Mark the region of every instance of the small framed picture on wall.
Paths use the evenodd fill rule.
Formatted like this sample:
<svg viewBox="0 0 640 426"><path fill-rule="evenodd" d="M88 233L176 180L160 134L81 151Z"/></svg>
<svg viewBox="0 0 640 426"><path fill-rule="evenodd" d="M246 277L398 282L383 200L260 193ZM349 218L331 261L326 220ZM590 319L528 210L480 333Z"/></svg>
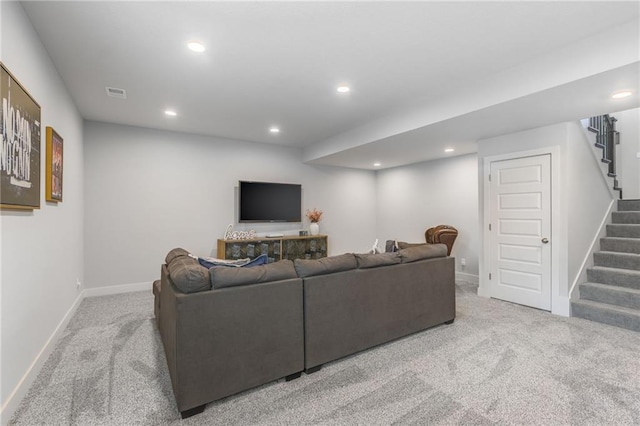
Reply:
<svg viewBox="0 0 640 426"><path fill-rule="evenodd" d="M63 139L53 128L48 126L46 129L46 201L53 202L61 202L63 198Z"/></svg>

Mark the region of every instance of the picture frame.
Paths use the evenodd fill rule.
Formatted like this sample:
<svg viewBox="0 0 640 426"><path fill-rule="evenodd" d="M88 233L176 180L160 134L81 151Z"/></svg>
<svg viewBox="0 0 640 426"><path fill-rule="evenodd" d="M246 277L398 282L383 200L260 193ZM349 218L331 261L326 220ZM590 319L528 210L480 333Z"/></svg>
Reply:
<svg viewBox="0 0 640 426"><path fill-rule="evenodd" d="M9 209L32 210L40 208L41 124L41 110L40 106L4 65L0 61L0 209Z"/></svg>
<svg viewBox="0 0 640 426"><path fill-rule="evenodd" d="M48 126L46 128L46 170L45 174L46 178L46 190L45 197L47 202L62 202L63 196L63 139L52 127Z"/></svg>

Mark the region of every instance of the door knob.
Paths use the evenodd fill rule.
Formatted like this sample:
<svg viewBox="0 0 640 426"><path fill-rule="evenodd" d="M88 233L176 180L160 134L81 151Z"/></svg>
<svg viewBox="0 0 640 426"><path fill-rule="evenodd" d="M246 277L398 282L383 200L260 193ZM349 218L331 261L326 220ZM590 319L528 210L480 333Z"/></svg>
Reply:
<svg viewBox="0 0 640 426"><path fill-rule="evenodd" d="M550 241L546 238L542 238L541 242L544 244L546 244Z"/></svg>

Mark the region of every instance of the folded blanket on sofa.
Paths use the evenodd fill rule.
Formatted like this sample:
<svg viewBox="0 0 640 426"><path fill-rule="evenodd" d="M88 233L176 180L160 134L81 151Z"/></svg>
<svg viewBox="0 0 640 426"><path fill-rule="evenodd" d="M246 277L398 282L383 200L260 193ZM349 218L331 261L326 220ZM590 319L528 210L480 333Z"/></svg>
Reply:
<svg viewBox="0 0 640 426"><path fill-rule="evenodd" d="M252 260L249 258L233 260L210 258L204 258L191 255L190 256L196 258L203 267L210 268L215 266L238 267L251 267L260 265L268 263L268 257L265 253Z"/></svg>

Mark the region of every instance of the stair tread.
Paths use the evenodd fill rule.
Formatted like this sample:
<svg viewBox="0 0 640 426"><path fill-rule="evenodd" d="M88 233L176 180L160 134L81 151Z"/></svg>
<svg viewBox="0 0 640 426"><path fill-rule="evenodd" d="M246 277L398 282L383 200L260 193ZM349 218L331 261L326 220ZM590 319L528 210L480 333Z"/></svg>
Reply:
<svg viewBox="0 0 640 426"><path fill-rule="evenodd" d="M581 284L581 286L585 286L598 288L603 289L616 291L624 293L631 295L640 295L640 289L636 289L625 287L608 284L590 282L586 282Z"/></svg>
<svg viewBox="0 0 640 426"><path fill-rule="evenodd" d="M621 268L602 266L594 266L588 269L600 270L609 271L615 272L615 271L627 273L633 275L638 275L640 278L640 271L633 270Z"/></svg>
<svg viewBox="0 0 640 426"><path fill-rule="evenodd" d="M624 252L605 250L600 251L595 253L607 254L606 255L624 256L629 257L636 258L640 257L640 254L636 253Z"/></svg>
<svg viewBox="0 0 640 426"><path fill-rule="evenodd" d="M637 317L640 319L640 310L638 310L621 306L608 304L606 303L592 301L590 300L581 299L570 302L573 304L578 304L598 309L603 309L611 311L614 311Z"/></svg>
<svg viewBox="0 0 640 426"><path fill-rule="evenodd" d="M612 237L606 236L608 237L602 237L602 239L610 240L629 241L636 241L640 240L640 238L636 237Z"/></svg>

